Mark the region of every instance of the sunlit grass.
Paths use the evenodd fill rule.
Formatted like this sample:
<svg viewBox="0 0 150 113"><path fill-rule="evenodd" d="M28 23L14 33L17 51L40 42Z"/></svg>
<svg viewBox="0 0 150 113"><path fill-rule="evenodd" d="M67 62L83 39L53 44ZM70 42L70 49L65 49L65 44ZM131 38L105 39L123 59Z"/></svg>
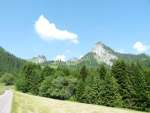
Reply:
<svg viewBox="0 0 150 113"><path fill-rule="evenodd" d="M14 86L7 86L3 83L0 83L0 95L4 93L4 91L10 89L14 89Z"/></svg>
<svg viewBox="0 0 150 113"><path fill-rule="evenodd" d="M4 91L4 84L0 83L0 93L1 95Z"/></svg>
<svg viewBox="0 0 150 113"><path fill-rule="evenodd" d="M30 95L18 92L14 92L13 106L13 110L12 113L143 113L145 112L140 112L131 110L116 108L107 107L103 106L93 105L80 103L74 102L64 101L52 99L46 98L35 96Z"/></svg>

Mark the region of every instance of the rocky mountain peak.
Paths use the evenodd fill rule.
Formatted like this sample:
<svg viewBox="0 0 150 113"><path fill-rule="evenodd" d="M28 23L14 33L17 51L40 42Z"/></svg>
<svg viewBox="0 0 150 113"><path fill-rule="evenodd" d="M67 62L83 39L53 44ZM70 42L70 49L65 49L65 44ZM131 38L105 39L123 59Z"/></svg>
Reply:
<svg viewBox="0 0 150 113"><path fill-rule="evenodd" d="M39 55L34 57L29 61L31 61L35 63L39 64L43 63L47 61L46 57L43 55Z"/></svg>
<svg viewBox="0 0 150 113"><path fill-rule="evenodd" d="M99 54L103 49L104 51L104 46L101 42L97 42L95 45L95 46L92 50L92 52Z"/></svg>
<svg viewBox="0 0 150 113"><path fill-rule="evenodd" d="M95 47L93 48L91 52L94 53L94 57L100 62L102 62L106 63L106 64L111 66L113 64L113 60L116 60L117 58L118 57L114 55L116 54L112 54L114 53L108 48L110 47L105 46L103 43L99 42L98 41L95 45Z"/></svg>

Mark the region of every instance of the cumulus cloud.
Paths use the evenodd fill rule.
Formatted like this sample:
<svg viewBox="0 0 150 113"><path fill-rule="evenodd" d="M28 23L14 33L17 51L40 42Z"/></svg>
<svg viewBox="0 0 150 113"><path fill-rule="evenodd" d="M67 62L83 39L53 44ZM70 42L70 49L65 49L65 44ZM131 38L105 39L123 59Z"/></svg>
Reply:
<svg viewBox="0 0 150 113"><path fill-rule="evenodd" d="M35 27L34 25L36 31L40 36L42 39L47 40L60 40L69 41L76 44L79 43L78 36L78 35L72 32L70 32L66 30L62 30L58 28L57 28L55 24L50 22L49 21L47 18L42 15L41 15L35 23Z"/></svg>
<svg viewBox="0 0 150 113"><path fill-rule="evenodd" d="M137 52L141 53L146 52L149 48L150 50L150 46L148 45L144 45L142 42L138 41L134 43L133 48L137 50Z"/></svg>
<svg viewBox="0 0 150 113"><path fill-rule="evenodd" d="M80 55L79 58L80 59L85 55Z"/></svg>
<svg viewBox="0 0 150 113"><path fill-rule="evenodd" d="M65 61L66 60L66 56L62 54L63 55L58 55L53 59L56 61Z"/></svg>
<svg viewBox="0 0 150 113"><path fill-rule="evenodd" d="M125 53L127 52L123 49L117 49L116 51L120 53Z"/></svg>

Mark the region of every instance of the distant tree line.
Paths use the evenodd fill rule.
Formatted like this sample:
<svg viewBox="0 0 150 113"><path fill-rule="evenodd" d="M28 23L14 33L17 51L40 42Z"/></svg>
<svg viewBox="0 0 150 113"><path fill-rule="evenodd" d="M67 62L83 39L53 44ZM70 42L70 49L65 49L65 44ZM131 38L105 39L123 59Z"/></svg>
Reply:
<svg viewBox="0 0 150 113"><path fill-rule="evenodd" d="M75 68L70 68L66 66L60 66L55 69L48 66L40 67L42 66L30 63L26 64L18 76L16 80L16 88L21 91L27 93L33 93L31 94L47 97L64 100L68 100L81 102L85 103L103 105L115 107L121 107L134 109L144 111L150 111L150 68L144 68L138 63L126 63L122 60L119 60L114 63L112 67L108 67L104 65L98 67L93 69L89 68L84 65L79 68L73 69Z"/></svg>
<svg viewBox="0 0 150 113"><path fill-rule="evenodd" d="M16 56L13 55L9 53L2 48L0 46L0 75L4 74L5 73L12 73L13 75L18 73L23 67L26 61L16 57Z"/></svg>

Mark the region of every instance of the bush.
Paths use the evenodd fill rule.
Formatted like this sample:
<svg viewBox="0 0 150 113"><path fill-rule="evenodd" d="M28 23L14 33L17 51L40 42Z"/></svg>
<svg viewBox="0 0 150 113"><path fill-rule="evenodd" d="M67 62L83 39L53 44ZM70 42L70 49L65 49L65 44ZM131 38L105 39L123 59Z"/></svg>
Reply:
<svg viewBox="0 0 150 113"><path fill-rule="evenodd" d="M4 73L1 78L1 82L4 83L6 84L4 85L13 85L14 83L14 76L12 74L8 73Z"/></svg>
<svg viewBox="0 0 150 113"><path fill-rule="evenodd" d="M75 80L71 78L60 76L57 77L53 79L50 77L49 77L43 81L39 90L39 94L42 96L49 97L59 99L65 100L63 99L68 99L74 94L75 86Z"/></svg>

